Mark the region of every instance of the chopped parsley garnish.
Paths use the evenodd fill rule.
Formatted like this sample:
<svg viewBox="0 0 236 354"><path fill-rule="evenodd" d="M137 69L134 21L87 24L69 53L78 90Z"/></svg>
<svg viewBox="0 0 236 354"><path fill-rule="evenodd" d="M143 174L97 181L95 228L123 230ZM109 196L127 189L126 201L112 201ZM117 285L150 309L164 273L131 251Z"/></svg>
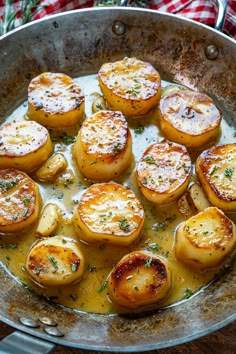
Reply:
<svg viewBox="0 0 236 354"><path fill-rule="evenodd" d="M148 163L149 164L156 164L156 163L153 157L149 156L145 156L147 157L144 157L144 161Z"/></svg>
<svg viewBox="0 0 236 354"><path fill-rule="evenodd" d="M120 229L124 231L125 232L129 232L130 230L130 225L127 219L124 217L123 219L119 220L119 225Z"/></svg>
<svg viewBox="0 0 236 354"><path fill-rule="evenodd" d="M28 208L24 209L24 211L22 212L22 216L25 217L27 214L29 210L29 208Z"/></svg>
<svg viewBox="0 0 236 354"><path fill-rule="evenodd" d="M225 170L224 174L226 178L231 178L231 177L233 173L233 169L229 167L228 166Z"/></svg>
<svg viewBox="0 0 236 354"><path fill-rule="evenodd" d="M211 177L213 175L216 169L216 166L213 166L210 171L209 174Z"/></svg>
<svg viewBox="0 0 236 354"><path fill-rule="evenodd" d="M97 161L95 160L91 162L90 161L89 165L92 165L97 163Z"/></svg>
<svg viewBox="0 0 236 354"><path fill-rule="evenodd" d="M153 243L148 244L149 248L154 252L155 252L159 250L159 247L155 242Z"/></svg>
<svg viewBox="0 0 236 354"><path fill-rule="evenodd" d="M17 184L17 181L13 181L5 182L0 181L0 188L1 188L3 193L8 191L12 188Z"/></svg>
<svg viewBox="0 0 236 354"><path fill-rule="evenodd" d="M62 137L62 141L65 145L69 145L75 142L75 137L71 136L64 136Z"/></svg>
<svg viewBox="0 0 236 354"><path fill-rule="evenodd" d="M98 291L98 293L101 293L106 287L108 283L108 281L105 281L102 285Z"/></svg>
<svg viewBox="0 0 236 354"><path fill-rule="evenodd" d="M134 131L136 134L140 134L143 133L144 129L144 127L143 126L139 126L135 128Z"/></svg>
<svg viewBox="0 0 236 354"><path fill-rule="evenodd" d="M51 263L55 270L58 270L57 261L55 258L47 254L47 257L48 259Z"/></svg>
<svg viewBox="0 0 236 354"><path fill-rule="evenodd" d="M72 263L71 266L71 270L72 272L76 272L77 268L76 264Z"/></svg>
<svg viewBox="0 0 236 354"><path fill-rule="evenodd" d="M26 205L30 202L31 198L25 198L23 201L24 205Z"/></svg>
<svg viewBox="0 0 236 354"><path fill-rule="evenodd" d="M186 299L190 298L193 294L192 290L188 288L186 290L185 288L184 295Z"/></svg>
<svg viewBox="0 0 236 354"><path fill-rule="evenodd" d="M146 267L144 268L146 268L150 267L152 262L152 258L148 258L150 259L147 259L144 266Z"/></svg>

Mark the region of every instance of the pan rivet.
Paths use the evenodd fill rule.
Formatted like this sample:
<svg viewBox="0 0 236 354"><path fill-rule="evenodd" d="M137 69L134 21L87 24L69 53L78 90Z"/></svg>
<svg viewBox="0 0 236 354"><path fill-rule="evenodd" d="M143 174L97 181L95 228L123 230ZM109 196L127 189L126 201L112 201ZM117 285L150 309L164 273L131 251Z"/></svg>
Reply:
<svg viewBox="0 0 236 354"><path fill-rule="evenodd" d="M20 323L28 327L35 328L39 327L39 324L37 320L34 320L30 318L23 317L19 319Z"/></svg>
<svg viewBox="0 0 236 354"><path fill-rule="evenodd" d="M49 317L41 317L40 316L39 321L45 325L50 326L57 326L57 322L53 319Z"/></svg>
<svg viewBox="0 0 236 354"><path fill-rule="evenodd" d="M117 35L121 35L125 34L126 30L126 27L124 23L120 21L115 21L112 27L113 32Z"/></svg>
<svg viewBox="0 0 236 354"><path fill-rule="evenodd" d="M217 58L219 54L219 52L218 48L214 45L210 45L206 47L205 52L206 57L210 60L213 60Z"/></svg>
<svg viewBox="0 0 236 354"><path fill-rule="evenodd" d="M54 327L47 327L43 329L45 330L44 331L48 334L52 336L59 337L65 336L64 335L58 328Z"/></svg>

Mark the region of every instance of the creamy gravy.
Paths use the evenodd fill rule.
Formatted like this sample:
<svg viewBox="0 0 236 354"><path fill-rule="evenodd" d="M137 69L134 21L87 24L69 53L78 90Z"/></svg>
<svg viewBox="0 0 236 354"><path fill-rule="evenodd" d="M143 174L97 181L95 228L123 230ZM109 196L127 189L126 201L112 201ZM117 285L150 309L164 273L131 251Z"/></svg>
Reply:
<svg viewBox="0 0 236 354"><path fill-rule="evenodd" d="M140 199L145 209L146 219L142 238L139 243L126 248L116 247L104 244L96 245L89 245L79 241L79 237L75 234L71 220L72 215L81 195L90 184L82 177L77 168L71 154L72 144L64 144L62 136L76 137L79 127L57 131L50 131L52 139L55 144L55 150L64 154L68 162L68 171L58 178L54 184L39 184L44 206L49 202L58 204L61 212L60 224L56 233L76 239L79 243L86 260L86 270L82 280L78 283L70 286L47 289L35 285L29 278L25 269L25 264L28 252L32 245L36 240L35 231L36 225L23 234L18 234L13 236L7 235L0 236L0 259L4 267L20 282L25 286L50 299L65 306L88 312L103 313L118 312L122 310L110 303L107 297L107 291L104 285L107 277L113 266L126 254L134 250L148 250L167 259L173 275L173 282L172 291L163 306L173 304L188 297L209 284L226 265L220 268L210 270L200 274L195 273L175 259L173 251L173 245L176 227L185 220L178 211L176 203L166 206L158 207L148 202L140 193L135 181L134 174L135 164L148 146L163 139L156 122L156 114L155 110L145 118L129 121L133 142L133 162L128 171L116 181L130 187ZM75 79L81 86L85 94L85 104L86 118L92 114L93 92L100 92L96 75ZM223 120L221 126L221 132L217 144L235 142L233 129ZM25 102L12 113L7 119L8 121L24 119L27 109L27 102ZM191 154L193 164L200 151ZM235 215L231 213L230 218L235 220ZM162 87L166 86L168 82L162 82ZM192 180L196 179L194 172Z"/></svg>

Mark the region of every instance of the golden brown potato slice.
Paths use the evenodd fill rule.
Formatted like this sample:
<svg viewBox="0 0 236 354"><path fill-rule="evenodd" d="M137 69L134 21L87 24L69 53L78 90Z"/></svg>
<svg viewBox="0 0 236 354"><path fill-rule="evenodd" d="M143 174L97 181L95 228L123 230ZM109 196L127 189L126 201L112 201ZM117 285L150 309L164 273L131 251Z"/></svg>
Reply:
<svg viewBox="0 0 236 354"><path fill-rule="evenodd" d="M132 140L130 131L126 120L121 112L113 111L100 111L85 120L80 130L73 148L73 154L80 170L85 177L93 181L108 181L116 178L124 172L130 165L132 161Z"/></svg>
<svg viewBox="0 0 236 354"><path fill-rule="evenodd" d="M236 232L234 223L230 219L226 217L222 211L215 207L210 207L192 217L178 227L176 232L175 245L175 253L177 258L197 271L199 271L214 267L219 266L232 251L236 242Z"/></svg>
<svg viewBox="0 0 236 354"><path fill-rule="evenodd" d="M37 219L40 211L41 203L41 196L37 184L28 176L23 172L13 169L7 169L3 170L0 170L0 233L14 233L29 228Z"/></svg>
<svg viewBox="0 0 236 354"><path fill-rule="evenodd" d="M46 128L35 122L27 121L15 121L3 124L0 128L0 169L8 168L11 167L19 169L25 172L29 172L42 165L53 152L53 145L51 141L50 136Z"/></svg>
<svg viewBox="0 0 236 354"><path fill-rule="evenodd" d="M191 160L186 148L184 146L174 143L166 141L162 141L162 142L154 144L147 148L137 165L136 172L137 181L141 191L148 200L158 205L170 203L177 199L181 195L185 192L190 180L191 170Z"/></svg>
<svg viewBox="0 0 236 354"><path fill-rule="evenodd" d="M127 308L134 309L142 308L153 304L158 305L168 294L171 287L171 275L170 270L167 264L163 259L148 253L141 251L136 251L129 254L125 255L115 267L109 275L107 288L109 293L109 298L114 302Z"/></svg>
<svg viewBox="0 0 236 354"><path fill-rule="evenodd" d="M150 63L144 62L135 58L124 58L124 59L116 62L103 64L98 73L98 78L100 86L104 96L112 110L120 111L127 117L133 117L145 115L159 103L161 91L161 79L159 74Z"/></svg>
<svg viewBox="0 0 236 354"><path fill-rule="evenodd" d="M166 90L163 96L160 100L160 104L158 114L159 124L166 138L170 140L184 145L191 148L198 148L203 146L208 142L215 139L218 135L222 116L221 112L215 105L212 99L207 95L178 87L174 89Z"/></svg>
<svg viewBox="0 0 236 354"><path fill-rule="evenodd" d="M76 241L70 238L59 235L53 237L42 239L34 244L29 253L26 264L26 268L32 280L40 285L48 287L51 286L62 286L77 282L82 277L84 270L84 257Z"/></svg>
<svg viewBox="0 0 236 354"><path fill-rule="evenodd" d="M82 196L79 204L75 210L73 218L74 227L80 238L86 242L99 243L108 243L126 247L135 241L140 237L144 222L144 210L141 203L132 190L129 189L117 183L101 183L90 186Z"/></svg>
<svg viewBox="0 0 236 354"><path fill-rule="evenodd" d="M203 188L208 198L213 205L218 207L223 210L228 211L236 211L236 144L227 144L220 146L215 146L208 150L203 151L196 161L196 171Z"/></svg>
<svg viewBox="0 0 236 354"><path fill-rule="evenodd" d="M56 128L72 126L80 122L84 116L84 96L80 87L71 77L61 73L57 73L45 72L36 77L30 82L28 90L28 117L47 127Z"/></svg>

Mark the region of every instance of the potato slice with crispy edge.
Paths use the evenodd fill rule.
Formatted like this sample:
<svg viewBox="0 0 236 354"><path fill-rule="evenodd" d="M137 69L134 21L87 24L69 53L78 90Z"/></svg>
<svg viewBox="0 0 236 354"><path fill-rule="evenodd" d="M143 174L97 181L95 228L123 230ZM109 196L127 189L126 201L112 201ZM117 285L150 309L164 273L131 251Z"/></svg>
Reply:
<svg viewBox="0 0 236 354"><path fill-rule="evenodd" d="M132 140L127 121L121 112L113 111L99 111L91 116L91 117L85 120L79 132L73 148L73 154L80 170L87 179L98 182L108 181L116 178L124 172L130 165L132 161Z"/></svg>
<svg viewBox="0 0 236 354"><path fill-rule="evenodd" d="M160 127L167 139L184 145L190 148L200 148L210 141L215 140L218 134L222 117L222 113L215 105L212 99L208 96L204 94L179 87L175 87L175 89L165 90L162 98L161 96L158 114L158 119Z"/></svg>
<svg viewBox="0 0 236 354"><path fill-rule="evenodd" d="M84 262L85 264L84 256L79 248L78 243L73 239L58 234L57 236L46 238L36 242L32 247L27 258L26 264L26 268L31 279L36 283L44 287L55 286L62 286L77 282L81 279L84 271Z"/></svg>
<svg viewBox="0 0 236 354"><path fill-rule="evenodd" d="M41 197L39 189L37 185L28 175L21 171L14 169L7 169L3 170L0 170L0 233L15 233L27 229L37 220L41 206Z"/></svg>
<svg viewBox="0 0 236 354"><path fill-rule="evenodd" d="M84 118L84 96L80 87L72 78L62 73L57 73L45 72L31 80L28 89L28 110L27 114L29 118L45 126L53 128L68 127L78 124Z"/></svg>
<svg viewBox="0 0 236 354"><path fill-rule="evenodd" d="M136 171L137 182L143 195L150 201L159 205L170 203L174 201L185 192L190 180L191 170L191 160L186 148L184 146L174 143L166 141L162 141L162 142L154 144L148 147L137 164Z"/></svg>
<svg viewBox="0 0 236 354"><path fill-rule="evenodd" d="M152 305L159 305L168 294L170 290L172 281L171 280L171 273L166 261L164 259L142 251L135 251L124 256L113 269L108 278L108 282L107 287L110 300L126 308L135 309L143 308Z"/></svg>
<svg viewBox="0 0 236 354"><path fill-rule="evenodd" d="M125 247L136 241L140 237L142 230L145 216L143 206L132 190L129 189L119 184L111 182L113 183L105 183L95 184L89 187L85 193L81 197L79 204L74 211L73 220L74 227L80 238L86 242L97 243L107 243Z"/></svg>
<svg viewBox="0 0 236 354"><path fill-rule="evenodd" d="M45 127L33 121L14 121L3 124L0 128L0 169L9 168L16 168L26 172L30 172L43 164L53 152L53 145L49 133Z"/></svg>
<svg viewBox="0 0 236 354"><path fill-rule="evenodd" d="M127 117L133 117L145 115L159 103L161 92L161 79L159 74L155 68L149 63L133 58L125 58L122 60L103 64L98 73L98 80L103 94L111 109L120 111Z"/></svg>
<svg viewBox="0 0 236 354"><path fill-rule="evenodd" d="M199 179L206 194L212 205L216 206L225 211L236 211L236 144L227 144L220 146L215 146L210 149L203 151L196 161L196 171Z"/></svg>
<svg viewBox="0 0 236 354"><path fill-rule="evenodd" d="M234 223L227 217L226 217L222 211L215 207L210 207L192 217L180 225L176 232L175 243L175 253L177 258L181 261L192 267L195 271L200 271L221 265L233 250L236 243L236 231Z"/></svg>

